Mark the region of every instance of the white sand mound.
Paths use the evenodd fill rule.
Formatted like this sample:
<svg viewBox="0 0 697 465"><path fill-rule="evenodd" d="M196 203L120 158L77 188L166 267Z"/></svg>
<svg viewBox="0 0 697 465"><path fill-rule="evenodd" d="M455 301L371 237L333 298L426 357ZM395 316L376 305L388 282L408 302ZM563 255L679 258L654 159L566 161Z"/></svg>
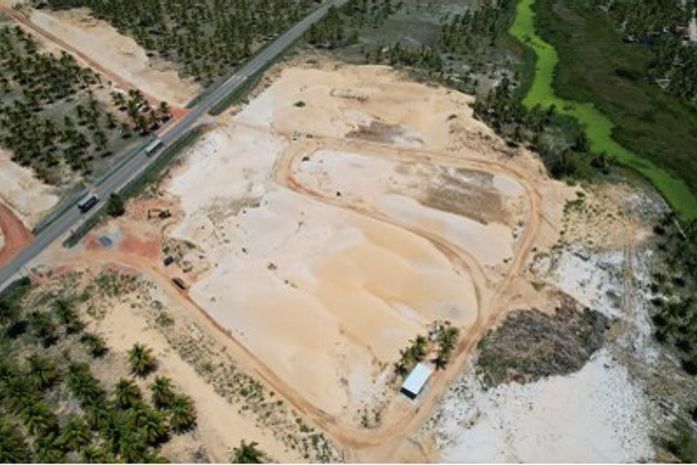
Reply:
<svg viewBox="0 0 697 465"><path fill-rule="evenodd" d="M651 441L651 423L646 400L640 388L632 382L625 367L614 360L605 350L601 350L582 370L569 376L557 376L526 385L512 384L485 391L470 371L457 385L450 390L443 407L446 411L437 427L439 444L444 462L625 462L650 461L653 456Z"/></svg>

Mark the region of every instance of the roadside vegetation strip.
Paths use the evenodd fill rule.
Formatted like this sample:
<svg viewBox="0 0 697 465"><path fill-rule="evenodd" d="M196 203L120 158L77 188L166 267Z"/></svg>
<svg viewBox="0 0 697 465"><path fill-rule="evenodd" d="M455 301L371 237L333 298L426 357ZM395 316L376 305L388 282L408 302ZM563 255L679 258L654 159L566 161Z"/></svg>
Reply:
<svg viewBox="0 0 697 465"><path fill-rule="evenodd" d="M670 174L653 163L628 150L615 141L612 136L614 124L591 103L580 103L560 98L554 93L553 84L559 57L554 47L537 35L535 28L535 14L533 10L534 0L520 0L517 7L515 20L510 30L511 35L534 50L536 56L535 75L529 90L523 100L524 107L531 108L537 105L546 108L554 106L560 113L574 117L584 126L593 152L600 153L604 152L613 157L620 163L636 171L648 179L653 184L682 219L686 221L697 219L697 198L690 190L685 181Z"/></svg>

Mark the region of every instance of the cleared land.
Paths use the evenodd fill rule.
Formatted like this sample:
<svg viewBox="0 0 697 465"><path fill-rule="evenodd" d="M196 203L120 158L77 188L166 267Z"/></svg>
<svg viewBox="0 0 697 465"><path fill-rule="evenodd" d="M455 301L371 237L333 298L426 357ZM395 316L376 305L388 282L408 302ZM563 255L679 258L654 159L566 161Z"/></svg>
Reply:
<svg viewBox="0 0 697 465"><path fill-rule="evenodd" d="M554 81L559 65L559 56L554 46L542 39L536 31L535 14L533 10L534 0L523 0L518 3L516 18L510 30L511 34L534 50L537 57L534 80L523 102L529 108L539 105L546 108L554 106L560 113L576 117L586 129L592 150L597 153L604 152L614 157L621 163L637 171L651 181L683 219L687 221L697 218L697 197L690 189L687 181L692 177L680 178L660 167L645 156L638 155L617 142L616 125L592 103L567 99L559 96L556 90L560 86ZM664 158L660 164L672 167L673 173L682 172L675 161L685 157L689 159L694 158L694 141L691 149L689 143L669 149L678 153L672 155L665 150L662 150ZM655 144L669 144L674 141L670 131L657 135L651 130L647 134L653 134L654 140L646 145L644 150L656 149ZM693 117L688 114L686 122L671 124L671 128L682 128L685 124L689 133L689 121ZM591 65L584 63L591 70L594 65L606 61L605 57L597 56ZM639 95L632 95L631 102L643 101ZM573 76L583 76L583 71L575 70ZM599 51L607 48L593 45ZM659 156L659 151L652 154L654 158ZM568 56L564 66L569 67ZM595 101L603 97L596 97L589 100ZM618 87L614 86L610 92L614 92ZM655 119L651 118L651 124L655 124ZM625 126L623 130L626 134L628 130ZM587 91L584 97L589 98ZM637 135L636 130L631 136Z"/></svg>
<svg viewBox="0 0 697 465"><path fill-rule="evenodd" d="M471 98L442 88L425 86L383 67L341 67L331 63L319 68L291 67L274 76L272 85L235 117L221 116L218 127L209 130L165 183L165 196L137 202L128 216L94 232L85 240L86 253L59 251L45 258L52 266L72 263L70 256L93 257L92 263L117 262L155 278L176 297L177 293L171 278L182 278L188 290L180 302L210 321L206 327L223 338L237 361L250 370L352 458L388 458L404 436L425 421L437 398L457 375L482 330L508 309L510 298L535 295L533 287L516 280L533 247L548 247L554 242L565 199L573 197L570 188L547 179L539 162L526 150L513 155L486 127L472 118ZM438 371L425 397L416 405L396 393L399 380L395 366L417 335L428 335L435 321L448 321L461 332L444 371ZM334 457L335 450L315 438L308 456ZM145 215L150 207L170 210L172 218ZM157 264L168 253L176 262L167 268Z"/></svg>

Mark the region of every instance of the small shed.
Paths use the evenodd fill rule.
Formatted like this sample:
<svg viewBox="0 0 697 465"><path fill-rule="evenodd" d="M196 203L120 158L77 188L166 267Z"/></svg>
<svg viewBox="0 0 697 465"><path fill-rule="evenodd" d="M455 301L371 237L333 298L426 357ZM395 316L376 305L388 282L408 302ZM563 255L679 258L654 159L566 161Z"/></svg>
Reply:
<svg viewBox="0 0 697 465"><path fill-rule="evenodd" d="M400 391L412 400L418 396L430 378L432 371L428 365L424 363L418 363L405 380L401 387Z"/></svg>

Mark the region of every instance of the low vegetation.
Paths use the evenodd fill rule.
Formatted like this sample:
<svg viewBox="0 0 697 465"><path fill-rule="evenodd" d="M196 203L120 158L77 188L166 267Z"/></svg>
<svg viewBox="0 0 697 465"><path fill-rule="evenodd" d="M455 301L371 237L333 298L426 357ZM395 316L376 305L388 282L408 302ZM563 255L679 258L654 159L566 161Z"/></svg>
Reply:
<svg viewBox="0 0 697 465"><path fill-rule="evenodd" d="M595 3L576 0L524 0L519 3L517 17L510 33L534 49L537 56L535 79L523 102L530 108L538 104L544 108L551 107L578 120L586 130L591 150L598 155L604 153L636 171L650 180L686 222L697 216L697 168L694 148L697 144L697 116L692 105L666 92L646 77L647 70L652 64L654 73L670 72L665 69L659 71L651 61L651 53L642 46L625 42L608 16ZM673 2L662 2L661 9L677 8ZM696 79L693 74L685 79Z"/></svg>
<svg viewBox="0 0 697 465"><path fill-rule="evenodd" d="M312 27L307 36L308 42L315 47L330 49L342 58L353 62L386 64L409 69L429 79L445 83L452 87L470 92L490 88L489 82L502 75L509 67L508 59L502 48L498 47L500 38L508 26L515 2L511 0L503 2L458 2L454 1L432 2L409 0L394 2L387 0L351 0L342 8L332 10L322 22Z"/></svg>
<svg viewBox="0 0 697 465"><path fill-rule="evenodd" d="M696 297L697 287L697 221L693 221L687 228L683 229L678 226L672 216L668 215L653 229L658 238L658 250L662 261L656 268L649 283L654 311L652 318L655 329L655 336L658 341L676 352L684 371L693 376L697 376L697 301Z"/></svg>
<svg viewBox="0 0 697 465"><path fill-rule="evenodd" d="M592 3L600 10L607 12L622 35L623 41L650 52L652 56L645 69L637 70L618 69L617 72L633 80L644 79L655 84L667 93L686 102L697 104L697 47L689 42L688 25L696 13L694 1L678 4L657 0L638 2L630 0L596 0Z"/></svg>
<svg viewBox="0 0 697 465"><path fill-rule="evenodd" d="M77 306L87 295L57 295L38 291L28 279L21 279L0 295L0 345L3 355L0 365L0 459L4 462L140 462L167 461L160 454L160 449L173 435L185 432L195 426L196 414L191 398L176 391L172 380L158 376L148 387L149 397L132 377L105 381L95 375L91 366L109 352L101 337L87 332ZM138 348L146 356L131 361L132 368L147 367L153 371L152 356ZM97 292L100 286L93 286L92 291Z"/></svg>
<svg viewBox="0 0 697 465"><path fill-rule="evenodd" d="M233 452L231 458L231 463L263 463L269 461L265 458L265 454L257 448L258 444L259 443L253 442L248 443L243 440L238 447L233 448Z"/></svg>

